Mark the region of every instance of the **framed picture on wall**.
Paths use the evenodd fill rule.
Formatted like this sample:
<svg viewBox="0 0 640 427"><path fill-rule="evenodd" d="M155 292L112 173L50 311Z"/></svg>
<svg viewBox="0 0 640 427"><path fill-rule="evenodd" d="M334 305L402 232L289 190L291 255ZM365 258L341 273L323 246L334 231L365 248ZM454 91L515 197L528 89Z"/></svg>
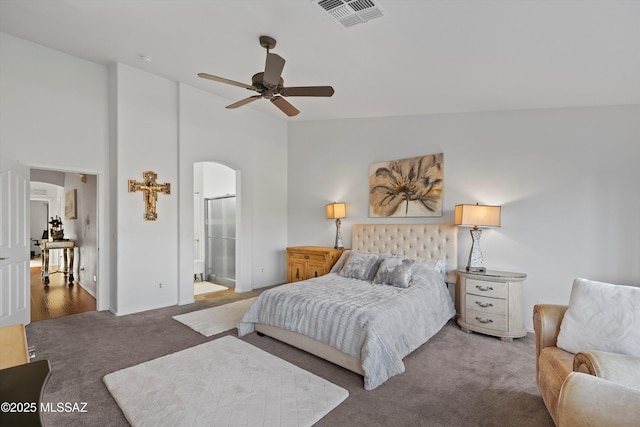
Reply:
<svg viewBox="0 0 640 427"><path fill-rule="evenodd" d="M425 217L442 216L443 176L443 153L435 154L371 164L369 174L369 194L370 200L369 217Z"/></svg>
<svg viewBox="0 0 640 427"><path fill-rule="evenodd" d="M73 189L66 193L65 198L65 219L77 219L77 190Z"/></svg>

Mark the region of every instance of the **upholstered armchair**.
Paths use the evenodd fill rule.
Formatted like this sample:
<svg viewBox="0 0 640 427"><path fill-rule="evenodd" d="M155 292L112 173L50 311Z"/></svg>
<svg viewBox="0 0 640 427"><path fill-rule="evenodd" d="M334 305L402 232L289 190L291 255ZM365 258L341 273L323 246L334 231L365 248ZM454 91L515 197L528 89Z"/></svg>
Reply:
<svg viewBox="0 0 640 427"><path fill-rule="evenodd" d="M545 404L557 426L640 426L640 357L608 351L588 350L574 352L558 347L558 341L565 316L570 306L545 304L535 306L533 316L536 339L536 380ZM610 334L613 341L622 338L636 340L636 331L625 331L631 326L620 312L624 308L607 312L596 304L588 310L586 325L591 328L600 326L597 316L609 316L615 319L608 326L616 323L623 332ZM635 310L640 310L637 298L640 293L640 289L635 288L630 300L625 294L623 306ZM566 348L573 345L565 335L570 332L571 321L576 322L576 317L565 323L561 345ZM572 297L573 310L582 310L586 306L575 299L576 287L575 281ZM615 303L615 295L612 300L595 295L603 303ZM632 346L640 345L637 341Z"/></svg>

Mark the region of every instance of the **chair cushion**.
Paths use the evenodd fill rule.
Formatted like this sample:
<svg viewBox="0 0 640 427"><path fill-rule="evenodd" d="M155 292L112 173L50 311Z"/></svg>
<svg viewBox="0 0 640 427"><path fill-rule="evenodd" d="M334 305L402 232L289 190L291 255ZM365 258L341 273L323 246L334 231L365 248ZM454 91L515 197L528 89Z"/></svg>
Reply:
<svg viewBox="0 0 640 427"><path fill-rule="evenodd" d="M561 324L557 342L558 347L572 353L594 350L625 354L640 357L640 288L629 286L616 285L579 278L575 279L572 290L569 305Z"/></svg>

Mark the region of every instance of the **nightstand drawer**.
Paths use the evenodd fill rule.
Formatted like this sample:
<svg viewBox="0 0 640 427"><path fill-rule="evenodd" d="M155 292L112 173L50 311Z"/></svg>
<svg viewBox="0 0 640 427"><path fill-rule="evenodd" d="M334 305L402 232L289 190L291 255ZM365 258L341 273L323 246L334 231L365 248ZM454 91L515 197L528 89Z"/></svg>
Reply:
<svg viewBox="0 0 640 427"><path fill-rule="evenodd" d="M294 252L289 252L288 256L290 260L299 260L316 262L323 263L325 262L325 255L323 254L313 254Z"/></svg>
<svg viewBox="0 0 640 427"><path fill-rule="evenodd" d="M469 278L465 279L466 287L466 293L469 294L498 298L506 298L507 294L507 284L504 282L497 282L477 280Z"/></svg>
<svg viewBox="0 0 640 427"><path fill-rule="evenodd" d="M507 322L506 316L472 310L467 310L466 315L466 323L467 323L473 326L488 329L499 331L508 331Z"/></svg>
<svg viewBox="0 0 640 427"><path fill-rule="evenodd" d="M507 316L507 300L499 298L492 298L469 294L466 297L466 309L483 313L495 314Z"/></svg>

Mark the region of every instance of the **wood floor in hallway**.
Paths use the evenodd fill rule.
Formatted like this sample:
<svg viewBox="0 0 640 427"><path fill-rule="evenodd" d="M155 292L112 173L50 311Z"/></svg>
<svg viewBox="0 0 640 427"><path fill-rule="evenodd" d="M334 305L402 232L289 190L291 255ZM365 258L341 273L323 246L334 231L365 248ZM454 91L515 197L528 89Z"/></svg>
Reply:
<svg viewBox="0 0 640 427"><path fill-rule="evenodd" d="M66 316L96 310L96 302L95 298L79 285L75 282L72 286L65 282L65 278L63 274L50 274L50 283L48 287L43 286L41 276L41 266L33 266L30 270L31 304L31 322L35 321ZM54 271L59 268L52 266L49 271Z"/></svg>
<svg viewBox="0 0 640 427"><path fill-rule="evenodd" d="M30 268L31 302L31 322L54 318L96 310L96 299L83 288L76 283L70 287L65 281L64 275L59 273L49 275L50 285L46 288L42 283L40 263L34 263L37 265ZM199 303L213 302L218 299L224 299L226 303L258 295L259 291L254 291L244 294L236 294L235 289L231 288L229 290L194 296L195 301ZM58 271L58 266L51 266L50 271Z"/></svg>

